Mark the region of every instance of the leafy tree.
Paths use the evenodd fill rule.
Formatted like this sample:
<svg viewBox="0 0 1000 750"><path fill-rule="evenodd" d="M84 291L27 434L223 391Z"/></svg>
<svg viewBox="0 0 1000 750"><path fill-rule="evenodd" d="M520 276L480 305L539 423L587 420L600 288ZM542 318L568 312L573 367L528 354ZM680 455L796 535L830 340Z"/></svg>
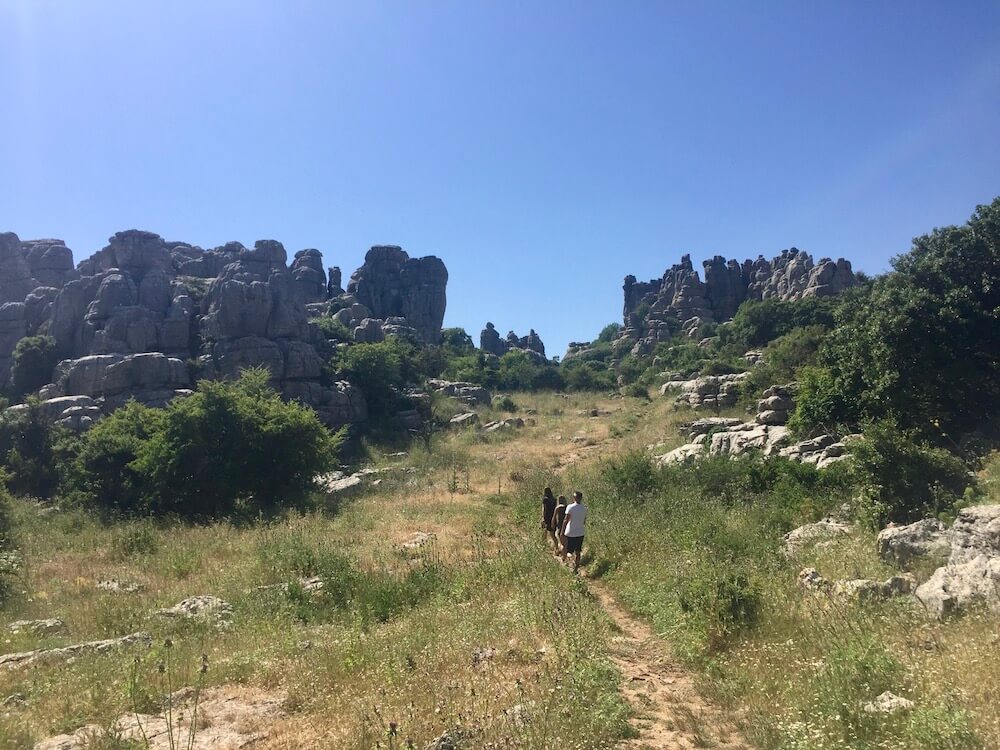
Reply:
<svg viewBox="0 0 1000 750"><path fill-rule="evenodd" d="M819 362L827 368L829 382L824 390L833 412L800 401L803 424L815 424L806 414L809 409L837 422L853 422L895 415L904 428L915 428L928 439L949 440L985 426L1000 412L1000 197L990 205L979 206L967 225L934 230L931 234L915 239L911 252L893 259L894 271L876 280L869 291L840 306L836 326L821 347Z"/></svg>
<svg viewBox="0 0 1000 750"><path fill-rule="evenodd" d="M326 339L335 341L339 343L346 343L351 341L351 333L347 327L332 317L324 316L314 321Z"/></svg>
<svg viewBox="0 0 1000 750"><path fill-rule="evenodd" d="M13 352L10 378L13 398L19 399L28 393L36 391L51 381L53 371L58 361L55 340L50 336L32 336L23 338L18 342Z"/></svg>

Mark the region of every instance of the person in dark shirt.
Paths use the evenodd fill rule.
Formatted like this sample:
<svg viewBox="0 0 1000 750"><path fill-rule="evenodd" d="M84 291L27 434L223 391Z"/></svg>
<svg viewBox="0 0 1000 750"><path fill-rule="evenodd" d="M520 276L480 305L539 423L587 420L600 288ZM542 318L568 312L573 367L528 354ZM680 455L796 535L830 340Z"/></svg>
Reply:
<svg viewBox="0 0 1000 750"><path fill-rule="evenodd" d="M564 527L565 515L567 507L567 502L565 496L560 495L552 518L552 532L554 537L558 536L556 544L556 555L561 558L563 555L563 548L565 544Z"/></svg>
<svg viewBox="0 0 1000 750"><path fill-rule="evenodd" d="M546 487L543 492L542 505L542 519L543 539L550 538L558 550L558 542L555 529L553 523L553 518L557 504L556 499L550 487Z"/></svg>

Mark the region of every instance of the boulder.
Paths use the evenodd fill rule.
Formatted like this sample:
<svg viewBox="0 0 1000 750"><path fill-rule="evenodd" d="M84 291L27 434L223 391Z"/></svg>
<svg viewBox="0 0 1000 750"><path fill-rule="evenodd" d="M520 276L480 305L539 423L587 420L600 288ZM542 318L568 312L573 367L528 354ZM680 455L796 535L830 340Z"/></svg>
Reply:
<svg viewBox="0 0 1000 750"><path fill-rule="evenodd" d="M1000 612L1000 505L986 505L962 509L950 531L951 551L947 564L938 568L930 578L916 590L917 599L933 614L942 617L959 612L971 606L982 605L993 611Z"/></svg>
<svg viewBox="0 0 1000 750"><path fill-rule="evenodd" d="M384 340L385 335L382 329L382 321L377 319L370 318L366 318L353 329L352 335L356 343L378 343Z"/></svg>
<svg viewBox="0 0 1000 750"><path fill-rule="evenodd" d="M31 276L35 279L38 286L44 286L58 289L79 275L74 267L72 251L68 248L62 240L52 239L22 241L22 248L31 271Z"/></svg>
<svg viewBox="0 0 1000 750"><path fill-rule="evenodd" d="M467 412L454 416L449 421L449 425L457 427L463 427L477 425L479 422L479 416L474 412Z"/></svg>
<svg viewBox="0 0 1000 750"><path fill-rule="evenodd" d="M935 519L926 519L908 525L887 527L878 534L877 541L878 554L884 561L906 567L913 562L925 559L946 561L951 552L951 535L943 523Z"/></svg>
<svg viewBox="0 0 1000 750"><path fill-rule="evenodd" d="M784 538L784 551L787 556L793 557L799 554L807 548L820 543L828 543L849 536L853 531L853 526L833 519L824 519L819 522L803 525L786 534Z"/></svg>

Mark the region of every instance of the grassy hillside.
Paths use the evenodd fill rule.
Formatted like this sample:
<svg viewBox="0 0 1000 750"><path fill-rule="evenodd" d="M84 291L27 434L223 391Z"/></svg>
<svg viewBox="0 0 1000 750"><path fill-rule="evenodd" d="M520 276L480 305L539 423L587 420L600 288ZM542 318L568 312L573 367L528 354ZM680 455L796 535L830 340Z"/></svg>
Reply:
<svg viewBox="0 0 1000 750"><path fill-rule="evenodd" d="M611 654L619 634L586 584L552 558L537 527L537 499L546 482L559 492L584 490L592 509L585 569L649 624L710 699L736 719L749 742L759 748L1000 748L1000 659L996 647L996 620L981 613L939 624L901 600L869 604L804 596L795 586L799 569L813 565L829 578L893 574L874 554L874 532L863 528L834 546L813 549L790 561L781 552L782 534L800 522L814 520L851 497L849 483L806 467L719 461L694 470L654 470L644 456L648 444L680 444L677 426L691 413L673 411L668 402L541 393L513 395L525 427L500 436L458 432L441 435L401 456L368 449L374 468L384 469L351 496L320 500L310 511L259 523L102 522L80 510L52 510L25 499L13 504L13 533L25 562L3 611L3 622L55 616L65 621L64 631L50 635L4 633L5 654L146 631L153 645L0 673L0 698L20 693L22 700L0 710L0 748L19 748L88 723L109 727L122 712L154 710L167 690L197 683L201 654L208 655L207 685L246 686L281 697L287 716L268 728L264 748L421 748L447 731L464 730L468 747L609 748L636 732ZM166 619L151 612L197 594L214 594L234 605L229 627ZM891 720L865 714L860 707L885 689L915 700L914 711ZM108 578L136 582L142 589L132 594L100 592L94 583ZM995 460L986 469L983 500L1000 501ZM712 737L708 715L690 716L692 737ZM90 747L133 747L106 730ZM323 576L324 590L312 593L295 581Z"/></svg>

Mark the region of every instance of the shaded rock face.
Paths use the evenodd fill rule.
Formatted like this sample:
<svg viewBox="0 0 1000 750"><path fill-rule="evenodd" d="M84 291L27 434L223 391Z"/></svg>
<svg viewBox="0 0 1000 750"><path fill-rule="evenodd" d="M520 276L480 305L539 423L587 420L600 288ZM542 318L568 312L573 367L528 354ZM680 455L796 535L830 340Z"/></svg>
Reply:
<svg viewBox="0 0 1000 750"><path fill-rule="evenodd" d="M682 256L681 262L668 269L662 278L641 283L631 274L624 281L624 335L634 340L651 339L653 344L673 335L668 321L678 321L695 336L702 324L730 320L744 301L767 299L792 300L838 294L857 283L849 262L843 259L833 260L823 258L816 264L810 255L792 247L769 261L760 256L755 260L738 261L718 256L704 262L704 283L694 268L689 255Z"/></svg>
<svg viewBox="0 0 1000 750"><path fill-rule="evenodd" d="M100 414L109 412L133 398L155 407L191 392L193 374L188 362L199 362L199 377L236 378L243 369L260 365L271 371L274 385L288 398L298 399L316 408L322 418L334 426L360 421L366 417L366 406L359 392L346 382L321 384L323 340L306 316L306 301L326 298L327 282L318 250L299 251L289 268L285 248L275 240L261 240L249 249L235 242L207 251L185 243L169 242L150 232L130 230L111 236L108 245L73 269L71 252L58 240L19 241L15 235L0 235L0 257L7 272L0 277L2 294L24 299L0 306L0 386L8 381L11 354L19 338L39 332L53 336L61 360L41 396L53 404L53 418L76 429L87 428ZM77 396L91 398L86 405L62 405L62 398Z"/></svg>
<svg viewBox="0 0 1000 750"><path fill-rule="evenodd" d="M497 356L502 356L510 350L521 350L538 359L545 359L545 347L539 335L532 328L527 336L520 337L513 331L509 331L505 338L501 338L492 322L487 322L486 326L480 333L480 347L484 352Z"/></svg>
<svg viewBox="0 0 1000 750"><path fill-rule="evenodd" d="M444 263L436 257L412 258L398 246L374 246L368 252L363 266L352 275L346 291L369 310L374 318L383 319L394 317L404 317L425 343L438 343L446 306L446 288L448 273Z"/></svg>

